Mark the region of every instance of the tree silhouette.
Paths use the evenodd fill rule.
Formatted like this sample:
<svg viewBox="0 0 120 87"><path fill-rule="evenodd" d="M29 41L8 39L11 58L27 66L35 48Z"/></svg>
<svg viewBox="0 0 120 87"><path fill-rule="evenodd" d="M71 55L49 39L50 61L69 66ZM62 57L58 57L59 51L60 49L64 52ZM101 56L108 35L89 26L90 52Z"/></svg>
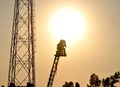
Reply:
<svg viewBox="0 0 120 87"><path fill-rule="evenodd" d="M75 87L80 87L79 83L77 81L75 84Z"/></svg>
<svg viewBox="0 0 120 87"><path fill-rule="evenodd" d="M89 86L87 83L87 87L100 87L101 83L101 79L100 81L98 75L97 76L94 72L90 77L89 83L91 84Z"/></svg>
<svg viewBox="0 0 120 87"><path fill-rule="evenodd" d="M3 85L1 85L1 87L6 87Z"/></svg>
<svg viewBox="0 0 120 87"><path fill-rule="evenodd" d="M71 81L69 82L64 82L66 83L62 86L65 87L76 87L80 87L79 83L77 82L76 81L75 86L73 85L75 84Z"/></svg>
<svg viewBox="0 0 120 87"><path fill-rule="evenodd" d="M103 87L109 87L110 85L110 78L108 77L104 79L103 78L102 83Z"/></svg>
<svg viewBox="0 0 120 87"><path fill-rule="evenodd" d="M103 87L116 87L115 84L115 83L119 82L120 76L120 72L115 72L115 74L102 80L102 83Z"/></svg>
<svg viewBox="0 0 120 87"><path fill-rule="evenodd" d="M64 82L66 83L62 86L65 87L74 87L74 85L72 81L68 82Z"/></svg>
<svg viewBox="0 0 120 87"><path fill-rule="evenodd" d="M87 84L87 87L116 87L115 84L119 82L120 82L119 79L120 81L120 72L115 72L115 74L110 76L110 77L103 78L101 81L99 78L99 76L94 73L90 76L89 84ZM64 82L66 83L62 86L65 87L80 87L79 83L77 81L74 86L74 84L71 80L70 82Z"/></svg>

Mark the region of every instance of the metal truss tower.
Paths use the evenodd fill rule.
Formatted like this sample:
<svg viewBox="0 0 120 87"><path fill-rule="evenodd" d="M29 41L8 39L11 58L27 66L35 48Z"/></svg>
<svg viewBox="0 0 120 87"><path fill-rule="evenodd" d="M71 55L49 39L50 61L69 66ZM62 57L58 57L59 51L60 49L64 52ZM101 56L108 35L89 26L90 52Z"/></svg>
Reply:
<svg viewBox="0 0 120 87"><path fill-rule="evenodd" d="M34 10L35 5L35 1L33 0L15 0L14 13L13 21L12 34L11 44L10 57L9 65L8 82L8 87L35 87L35 36L34 38L35 33L34 32L35 28L34 24L35 22L34 17L35 19L35 8Z"/></svg>

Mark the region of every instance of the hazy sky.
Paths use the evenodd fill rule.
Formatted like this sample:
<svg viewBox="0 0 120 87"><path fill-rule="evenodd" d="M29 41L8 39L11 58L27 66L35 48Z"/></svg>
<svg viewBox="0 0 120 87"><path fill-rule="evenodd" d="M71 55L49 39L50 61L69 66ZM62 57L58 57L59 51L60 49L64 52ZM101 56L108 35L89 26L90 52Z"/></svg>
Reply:
<svg viewBox="0 0 120 87"><path fill-rule="evenodd" d="M54 87L62 87L65 81L71 81L75 82L77 81L80 83L81 87L86 87L86 85L89 81L90 76L93 72L94 73L98 74L101 79L104 77L110 76L120 69L120 36L120 0L36 0L36 54L36 86L39 87L46 87L52 65L54 59L54 55L56 50L56 44L59 42L56 42L50 33L50 31L48 27L48 22L50 18L57 9L68 6L78 10L83 14L86 20L87 26L86 32L84 35L83 39L76 42L71 46L68 46L67 51L67 55L69 55L65 58L61 58L58 66L58 70L54 81ZM13 14L14 0L1 0L0 5L0 85L6 85L7 83L8 75L9 59L11 36L12 32L11 32L13 20Z"/></svg>

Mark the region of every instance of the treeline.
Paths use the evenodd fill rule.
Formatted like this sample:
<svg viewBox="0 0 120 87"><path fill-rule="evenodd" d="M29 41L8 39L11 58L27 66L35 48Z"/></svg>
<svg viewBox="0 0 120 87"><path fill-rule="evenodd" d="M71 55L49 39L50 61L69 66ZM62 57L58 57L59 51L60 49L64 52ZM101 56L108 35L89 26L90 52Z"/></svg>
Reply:
<svg viewBox="0 0 120 87"><path fill-rule="evenodd" d="M101 87L99 86L106 87L116 87L115 84L119 82L120 76L120 72L115 72L114 75L112 75L108 77L104 78L101 80L100 81L99 76L94 73L90 76L89 84L87 84L87 87Z"/></svg>
<svg viewBox="0 0 120 87"><path fill-rule="evenodd" d="M114 75L112 75L108 77L102 78L102 81L97 74L93 73L90 77L89 84L87 84L87 87L116 87L115 84L119 82L120 76L120 72L115 72ZM72 82L64 82L66 83L62 86L65 87L80 87L80 85L77 81L75 84L71 81Z"/></svg>

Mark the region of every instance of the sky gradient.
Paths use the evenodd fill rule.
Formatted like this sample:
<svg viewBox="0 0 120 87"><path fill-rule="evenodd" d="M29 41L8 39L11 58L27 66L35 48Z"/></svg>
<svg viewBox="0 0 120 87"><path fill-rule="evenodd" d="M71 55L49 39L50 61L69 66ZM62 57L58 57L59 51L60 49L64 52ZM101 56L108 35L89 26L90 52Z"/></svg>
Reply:
<svg viewBox="0 0 120 87"><path fill-rule="evenodd" d="M53 87L62 87L65 81L71 81L76 82L78 81L80 83L81 87L86 87L89 80L91 74L94 73L98 74L100 78L101 79L111 75L115 73L113 72L119 71L120 67L120 13L120 0L36 0L36 32L36 60L35 58L36 64L36 86L39 87L46 87L52 65L54 59L54 55L56 51L56 44L58 43L51 34L48 25L49 20L55 11L60 8L69 6L80 11L84 16L86 20L87 26L87 28L85 34L83 38L79 40L79 39L73 44L72 45L67 47L67 55L69 55L65 58L61 58L58 66L58 70L54 81ZM0 85L7 85L9 61L10 53L10 48L11 36L12 32L13 16L14 0L2 0L0 3Z"/></svg>

